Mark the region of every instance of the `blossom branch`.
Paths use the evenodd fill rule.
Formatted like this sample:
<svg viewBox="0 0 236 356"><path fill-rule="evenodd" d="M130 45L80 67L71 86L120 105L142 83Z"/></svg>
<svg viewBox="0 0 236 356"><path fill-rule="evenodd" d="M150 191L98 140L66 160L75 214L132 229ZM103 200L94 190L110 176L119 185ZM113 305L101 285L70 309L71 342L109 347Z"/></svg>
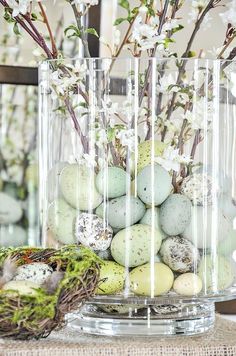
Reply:
<svg viewBox="0 0 236 356"><path fill-rule="evenodd" d="M57 48L55 42L54 37L52 33L51 27L50 27L48 19L45 11L43 6L40 1L39 4L38 2L44 21L44 22L48 30L50 39L51 41L52 49L52 53L54 58L57 58L58 52L57 53Z"/></svg>

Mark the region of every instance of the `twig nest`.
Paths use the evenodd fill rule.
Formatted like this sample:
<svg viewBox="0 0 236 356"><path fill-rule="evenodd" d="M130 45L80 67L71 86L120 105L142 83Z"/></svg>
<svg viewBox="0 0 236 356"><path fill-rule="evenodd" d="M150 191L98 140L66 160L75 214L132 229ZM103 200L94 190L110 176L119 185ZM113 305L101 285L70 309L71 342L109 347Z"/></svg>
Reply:
<svg viewBox="0 0 236 356"><path fill-rule="evenodd" d="M168 265L173 271L181 273L189 272L197 269L197 266L200 260L199 250L189 241L179 236L171 237L164 240L161 247L160 251L160 255L164 263Z"/></svg>
<svg viewBox="0 0 236 356"><path fill-rule="evenodd" d="M115 261L123 266L135 267L141 265L150 261L152 253L157 254L160 248L162 240L161 235L157 230L153 230L151 226L141 224L137 224L122 230L117 233L114 237L111 244L111 252L113 257Z"/></svg>
<svg viewBox="0 0 236 356"><path fill-rule="evenodd" d="M146 210L145 206L142 201L138 198L133 196L123 196L110 200L109 202L101 204L96 210L96 214L101 217L105 216L107 220L109 225L114 229L122 229L128 226L130 226L138 222L144 215Z"/></svg>
<svg viewBox="0 0 236 356"><path fill-rule="evenodd" d="M127 190L127 187L129 187L130 180L130 175L123 169L119 167L107 167L99 172L96 178L96 185L98 192L102 195L107 198L114 198L119 197L125 194Z"/></svg>
<svg viewBox="0 0 236 356"><path fill-rule="evenodd" d="M0 290L0 303L1 307L0 320L0 337L11 337L15 339L31 339L35 338L46 337L56 328L64 326L65 322L65 315L69 312L76 310L94 293L99 279L99 264L101 261L91 250L83 246L74 245L62 247L61 249L19 248L15 249L9 248L0 250L0 269L1 273ZM22 278L28 278L25 280L13 280L17 270ZM34 281L30 280L33 276L36 277ZM44 277L47 278L43 283Z"/></svg>
<svg viewBox="0 0 236 356"><path fill-rule="evenodd" d="M21 219L23 212L23 211L19 202L10 196L2 192L0 192L0 224L9 224L17 222Z"/></svg>
<svg viewBox="0 0 236 356"><path fill-rule="evenodd" d="M212 198L213 182L212 177L206 174L202 173L195 173L191 175L184 179L181 188L181 193L188 197L193 203L195 205L208 205L212 204Z"/></svg>
<svg viewBox="0 0 236 356"><path fill-rule="evenodd" d="M197 275L193 273L184 273L176 278L173 285L173 288L176 293L180 295L187 296L192 296L196 295L200 293L202 289L202 282L201 278Z"/></svg>
<svg viewBox="0 0 236 356"><path fill-rule="evenodd" d="M150 165L147 166L141 170L137 177L137 192L139 197L145 204L152 205L153 201L155 206L162 204L170 194L172 189L172 182L170 174L162 167L156 163L154 166Z"/></svg>
<svg viewBox="0 0 236 356"><path fill-rule="evenodd" d="M173 273L169 267L162 263L154 263L154 274L152 275L153 268L150 264L146 264L142 266L137 267L130 272L129 277L130 283L130 287L133 292L138 295L149 296L158 296L167 293L172 287L174 279Z"/></svg>
<svg viewBox="0 0 236 356"><path fill-rule="evenodd" d="M30 296L35 296L37 292L37 288L38 290L40 287L40 285L31 281L27 280L15 280L7 283L3 286L3 290L8 291L9 291L8 295L10 296L15 294L18 293L21 295Z"/></svg>
<svg viewBox="0 0 236 356"><path fill-rule="evenodd" d="M17 268L16 272L16 276L12 280L19 281L28 281L33 282L39 285L42 285L53 272L53 268L44 263L37 262L29 264L23 265Z"/></svg>
<svg viewBox="0 0 236 356"><path fill-rule="evenodd" d="M70 164L65 167L61 172L59 181L61 191L66 201L73 207L83 211L90 211L94 209L101 204L102 200L102 195L100 195L96 188L95 183L96 175L92 169L84 165Z"/></svg>
<svg viewBox="0 0 236 356"><path fill-rule="evenodd" d="M190 200L186 197L180 194L171 194L166 200L160 207L160 224L162 229L167 235L172 236L178 235L184 232L185 228L187 227L190 222L191 216L191 209L192 205Z"/></svg>
<svg viewBox="0 0 236 356"><path fill-rule="evenodd" d="M103 251L108 249L111 243L113 232L112 228L105 223L103 219L98 216L94 214L84 213L80 213L76 219L75 228L75 235L78 241L84 245L94 250L98 250Z"/></svg>

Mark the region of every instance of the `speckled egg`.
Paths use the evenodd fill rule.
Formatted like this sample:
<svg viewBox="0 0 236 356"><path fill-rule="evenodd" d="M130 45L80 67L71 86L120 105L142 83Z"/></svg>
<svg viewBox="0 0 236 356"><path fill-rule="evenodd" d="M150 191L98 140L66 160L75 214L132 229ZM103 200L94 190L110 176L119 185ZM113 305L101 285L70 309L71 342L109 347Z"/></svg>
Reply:
<svg viewBox="0 0 236 356"><path fill-rule="evenodd" d="M25 280L33 282L39 285L42 285L53 272L53 269L45 263L36 262L34 263L28 264L20 266L17 269L16 274L13 280L18 281L23 281Z"/></svg>
<svg viewBox="0 0 236 356"><path fill-rule="evenodd" d="M23 211L19 202L10 196L2 192L0 192L0 224L9 224L17 222L20 220L23 214Z"/></svg>
<svg viewBox="0 0 236 356"><path fill-rule="evenodd" d="M137 167L138 173L145 167L151 164L152 160L152 154L155 158L157 156L161 156L163 152L166 147L166 144L160 141L156 141L148 140L143 142L138 145L138 162Z"/></svg>
<svg viewBox="0 0 236 356"><path fill-rule="evenodd" d="M88 167L76 164L70 164L64 168L61 172L59 180L60 184L60 188L63 195L66 201L73 207L83 211L90 211L94 209L102 203L102 197L99 193L96 188L95 183L96 176L93 170L88 168Z"/></svg>
<svg viewBox="0 0 236 356"><path fill-rule="evenodd" d="M54 237L64 244L72 244L76 242L76 237L75 239L74 231L75 219L77 215L77 211L70 206L62 199L57 199L52 203L51 203L48 209L48 226L54 235Z"/></svg>
<svg viewBox="0 0 236 356"><path fill-rule="evenodd" d="M108 198L114 198L119 197L125 194L130 184L130 175L123 169L119 167L107 167L99 172L96 178L96 187L99 193L104 196Z"/></svg>
<svg viewBox="0 0 236 356"><path fill-rule="evenodd" d="M168 265L172 270L176 272L183 273L193 271L195 271L200 260L199 250L189 241L183 238L178 236L173 236L175 237L170 237L164 240L161 247L160 251L160 255L164 263Z"/></svg>
<svg viewBox="0 0 236 356"><path fill-rule="evenodd" d="M223 256L206 255L202 257L199 265L198 272L199 277L203 280L203 292L213 293L217 293L219 291L224 290L230 287L233 283L236 275L235 270L235 265L228 259Z"/></svg>
<svg viewBox="0 0 236 356"><path fill-rule="evenodd" d="M191 216L191 209L192 205L190 200L187 197L180 194L171 194L166 200L160 207L160 225L162 229L167 235L172 236L178 235L184 232L184 231L190 222Z"/></svg>
<svg viewBox="0 0 236 356"><path fill-rule="evenodd" d="M174 279L173 273L169 267L162 263L155 263L153 267L154 267L154 273L152 273L152 268L151 264L147 264L137 267L130 272L129 277L130 283L130 287L131 291L138 295L148 296L152 297L161 295L167 293L172 287Z"/></svg>
<svg viewBox="0 0 236 356"><path fill-rule="evenodd" d="M190 241L197 247L201 249L211 248L212 244L216 244L227 237L232 229L232 225L231 221L226 218L218 208L211 206L193 206L192 209L191 218L190 222L182 234L182 236Z"/></svg>
<svg viewBox="0 0 236 356"><path fill-rule="evenodd" d="M159 232L162 238L162 240L166 238L167 236L162 229L160 223L160 209L158 208L153 208L155 209L150 208L148 209L147 209L145 214L141 220L140 221L141 224L152 226L152 224L154 224L154 228Z"/></svg>
<svg viewBox="0 0 236 356"><path fill-rule="evenodd" d="M153 201L156 207L157 206L164 202L171 192L172 188L171 177L169 173L163 168L160 165L156 164L154 166L148 165L138 174L137 179L137 190L139 198L146 204L150 204L151 205Z"/></svg>
<svg viewBox="0 0 236 356"><path fill-rule="evenodd" d="M200 293L202 289L202 282L201 278L197 275L193 273L186 273L179 275L175 280L173 286L174 291L178 294L181 295L188 296L192 296L196 295Z"/></svg>
<svg viewBox="0 0 236 356"><path fill-rule="evenodd" d="M21 295L34 296L36 293L36 289L40 288L40 285L30 281L22 281L18 280L16 281L11 281L5 284L2 289L9 292L10 295L14 294L14 291L20 294Z"/></svg>
<svg viewBox="0 0 236 356"><path fill-rule="evenodd" d="M23 246L27 245L27 235L26 230L25 230L20 226L12 224L8 225L0 225L0 246L3 247L16 247Z"/></svg>
<svg viewBox="0 0 236 356"><path fill-rule="evenodd" d="M208 205L212 204L212 194L213 184L212 177L209 176L203 173L194 173L184 179L181 188L181 193L186 196L192 201L194 205Z"/></svg>
<svg viewBox="0 0 236 356"><path fill-rule="evenodd" d="M101 265L100 274L100 281L99 285L96 290L96 294L102 294L100 295L107 294L114 294L119 292L123 289L126 276L126 269L115 262L111 261L103 261L105 262Z"/></svg>
<svg viewBox="0 0 236 356"><path fill-rule="evenodd" d="M101 217L105 215L109 225L113 228L117 229L121 229L134 224L140 220L144 215L146 210L145 206L140 199L132 196L124 196L117 198L113 199L106 204L105 208L103 203L96 211L97 215Z"/></svg>
<svg viewBox="0 0 236 356"><path fill-rule="evenodd" d="M76 219L75 224L75 235L78 241L84 245L94 250L100 250L104 251L104 250L108 249L111 243L113 232L112 228L105 223L103 219L98 216L94 214L84 213L80 213Z"/></svg>
<svg viewBox="0 0 236 356"><path fill-rule="evenodd" d="M112 241L111 246L111 252L113 257L116 262L124 266L129 267L135 267L143 264L150 261L152 253L156 255L160 248L162 240L159 231L153 230L150 226L141 224L136 224L120 231L115 235Z"/></svg>

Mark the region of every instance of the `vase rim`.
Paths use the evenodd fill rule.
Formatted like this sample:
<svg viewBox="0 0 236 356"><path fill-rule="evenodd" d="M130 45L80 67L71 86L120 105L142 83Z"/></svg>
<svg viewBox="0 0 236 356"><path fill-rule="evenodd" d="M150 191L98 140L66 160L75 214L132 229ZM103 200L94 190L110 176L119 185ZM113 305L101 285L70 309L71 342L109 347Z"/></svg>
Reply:
<svg viewBox="0 0 236 356"><path fill-rule="evenodd" d="M223 59L204 57L206 58L188 58L184 57L176 58L167 58L149 57L145 58L135 57L121 57L117 58L111 57L68 57L64 58L52 59L47 59L40 62L40 64L46 62L66 61L67 60L74 61L78 60L95 61L113 61L111 60L118 61L141 61L146 62L151 61L164 62L168 61L169 62L179 61L184 60L182 61L197 62L232 62L232 63L236 62L236 58L234 59Z"/></svg>

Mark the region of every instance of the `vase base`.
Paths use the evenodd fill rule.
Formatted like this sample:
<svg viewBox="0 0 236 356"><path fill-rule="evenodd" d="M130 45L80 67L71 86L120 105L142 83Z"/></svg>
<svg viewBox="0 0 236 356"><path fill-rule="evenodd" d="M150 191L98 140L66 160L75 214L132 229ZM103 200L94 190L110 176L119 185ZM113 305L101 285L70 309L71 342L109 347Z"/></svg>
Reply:
<svg viewBox="0 0 236 356"><path fill-rule="evenodd" d="M161 336L194 335L203 333L213 328L215 319L215 312L214 303L206 303L200 304L192 303L184 306L180 304L170 305L140 306L119 306L119 308L129 308L128 312L121 314L117 312L111 312L113 306L113 311L117 309L118 305L100 306L89 304L82 308L82 310L78 313L68 315L69 326L84 333L91 334L109 336Z"/></svg>

